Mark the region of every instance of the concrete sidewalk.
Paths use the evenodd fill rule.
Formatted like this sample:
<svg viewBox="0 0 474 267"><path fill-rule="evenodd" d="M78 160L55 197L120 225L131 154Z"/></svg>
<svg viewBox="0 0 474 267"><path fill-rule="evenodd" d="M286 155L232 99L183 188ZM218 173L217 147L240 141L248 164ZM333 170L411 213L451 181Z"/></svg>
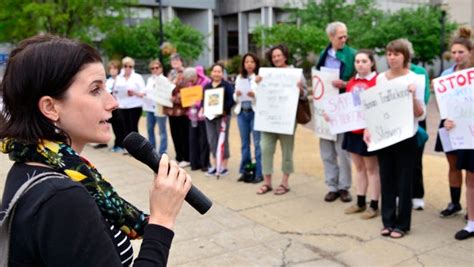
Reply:
<svg viewBox="0 0 474 267"><path fill-rule="evenodd" d="M190 172L194 182L214 203L212 209L203 217L185 203L179 216L169 260L169 266L474 266L474 239L459 242L454 239L454 233L464 227L465 222L462 215L447 219L439 218L438 213L449 201L449 189L447 175L447 164L444 157L427 154L424 158L425 192L425 211L413 211L412 229L409 235L399 240L381 237L379 233L382 225L380 216L368 221L359 219L359 215L346 215L342 212L349 204L340 202L326 203L323 199L327 189L324 183L322 162L319 155L318 140L310 130L297 126L294 158L296 172L290 178L291 192L281 196L271 194L259 195L255 193L260 185L238 183L238 166L240 158L240 141L235 117L230 130L231 157L229 165L230 175L219 179L207 177L200 171ZM131 157L112 153L106 149L98 150L87 147L83 155L91 160L111 182L122 196L143 209L148 211L148 190L153 173L145 166ZM4 179L11 163L5 155L0 155L0 192L3 192ZM275 163L274 188L279 184L281 177L279 170L281 159L278 148ZM140 242L136 241L134 246L137 253ZM173 156L173 147L169 146L169 155ZM465 207L464 189L461 203ZM142 119L141 132L145 132Z"/></svg>

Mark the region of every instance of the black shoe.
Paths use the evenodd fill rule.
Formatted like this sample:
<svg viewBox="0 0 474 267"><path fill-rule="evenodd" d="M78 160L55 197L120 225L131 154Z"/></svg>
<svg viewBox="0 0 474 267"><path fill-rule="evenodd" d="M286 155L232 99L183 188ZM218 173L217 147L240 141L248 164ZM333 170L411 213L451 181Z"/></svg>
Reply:
<svg viewBox="0 0 474 267"><path fill-rule="evenodd" d="M460 204L457 204L449 203L447 208L444 210L440 212L440 217L448 217L452 216L456 214L460 211L462 210L462 208Z"/></svg>
<svg viewBox="0 0 474 267"><path fill-rule="evenodd" d="M464 240L471 237L474 237L474 232L468 232L467 230L463 229L459 231L455 234L455 239L460 240Z"/></svg>
<svg viewBox="0 0 474 267"><path fill-rule="evenodd" d="M92 147L95 149L107 148L107 144L97 144Z"/></svg>
<svg viewBox="0 0 474 267"><path fill-rule="evenodd" d="M262 182L264 180L262 176L257 176L259 177L255 177L255 179L251 182L255 184L258 183Z"/></svg>
<svg viewBox="0 0 474 267"><path fill-rule="evenodd" d="M332 202L336 200L340 195L339 192L333 192L331 191L327 193L324 199L327 202Z"/></svg>
<svg viewBox="0 0 474 267"><path fill-rule="evenodd" d="M245 176L243 175L241 175L238 179L237 181L240 182L244 182L245 180Z"/></svg>
<svg viewBox="0 0 474 267"><path fill-rule="evenodd" d="M351 202L352 200L352 196L350 194L348 190L339 190L340 198L342 202Z"/></svg>

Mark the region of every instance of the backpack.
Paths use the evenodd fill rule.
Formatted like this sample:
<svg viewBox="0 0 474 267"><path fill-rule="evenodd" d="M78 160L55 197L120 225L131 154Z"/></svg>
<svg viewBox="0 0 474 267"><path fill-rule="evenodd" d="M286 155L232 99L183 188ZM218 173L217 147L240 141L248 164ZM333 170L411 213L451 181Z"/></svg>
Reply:
<svg viewBox="0 0 474 267"><path fill-rule="evenodd" d="M23 184L17 191L11 200L9 204L7 209L0 211L0 267L4 267L8 266L9 247L10 241L10 230L14 215L16 206L20 198L25 194L32 188L37 185L49 179L55 178L64 179L69 179L69 177L63 174L56 172L45 172L39 174L32 177Z"/></svg>

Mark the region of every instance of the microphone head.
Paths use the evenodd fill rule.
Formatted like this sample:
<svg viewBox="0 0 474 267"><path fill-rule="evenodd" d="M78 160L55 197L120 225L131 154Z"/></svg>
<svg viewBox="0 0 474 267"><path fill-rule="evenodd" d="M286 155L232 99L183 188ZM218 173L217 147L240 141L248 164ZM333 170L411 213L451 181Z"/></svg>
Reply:
<svg viewBox="0 0 474 267"><path fill-rule="evenodd" d="M154 172L157 172L160 158L155 151L153 146L151 144L147 139L136 132L132 132L126 136L123 141L123 146L133 157L149 166Z"/></svg>
<svg viewBox="0 0 474 267"><path fill-rule="evenodd" d="M132 132L126 136L123 141L123 146L131 155L135 155L144 149L147 150L153 150L153 147L145 137L136 132Z"/></svg>

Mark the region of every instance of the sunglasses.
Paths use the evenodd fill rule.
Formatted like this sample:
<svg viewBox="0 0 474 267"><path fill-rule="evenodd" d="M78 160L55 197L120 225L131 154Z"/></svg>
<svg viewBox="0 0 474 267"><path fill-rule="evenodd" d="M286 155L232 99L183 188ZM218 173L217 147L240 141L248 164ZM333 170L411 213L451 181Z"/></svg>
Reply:
<svg viewBox="0 0 474 267"><path fill-rule="evenodd" d="M161 67L151 67L150 70L157 70L161 69Z"/></svg>
<svg viewBox="0 0 474 267"><path fill-rule="evenodd" d="M133 66L128 65L124 65L124 68L133 68Z"/></svg>

